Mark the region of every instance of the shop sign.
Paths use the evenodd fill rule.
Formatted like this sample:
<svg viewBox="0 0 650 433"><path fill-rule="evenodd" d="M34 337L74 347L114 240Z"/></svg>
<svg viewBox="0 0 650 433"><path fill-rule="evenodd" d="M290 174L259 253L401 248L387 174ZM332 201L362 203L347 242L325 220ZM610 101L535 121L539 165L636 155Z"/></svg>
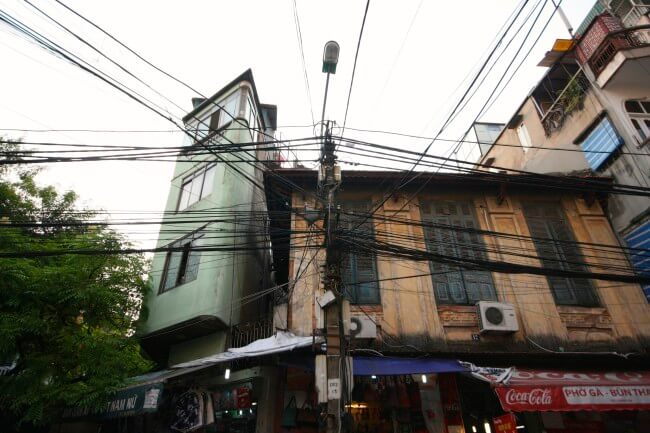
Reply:
<svg viewBox="0 0 650 433"><path fill-rule="evenodd" d="M650 409L650 385L598 385L594 386L533 386L497 387L496 391L504 409L515 411L574 410L621 410Z"/></svg>
<svg viewBox="0 0 650 433"><path fill-rule="evenodd" d="M66 419L87 417L89 416L105 418L125 417L153 411L157 410L163 386L161 383L147 385L134 387L118 391L110 396L105 404L98 408L93 408L86 406L71 407L64 409L62 417Z"/></svg>
<svg viewBox="0 0 650 433"><path fill-rule="evenodd" d="M212 393L212 398L215 411L220 411L238 409L249 409L252 405L252 383L244 383L232 388L221 389Z"/></svg>
<svg viewBox="0 0 650 433"><path fill-rule="evenodd" d="M494 418L493 421L494 429L495 433L517 433L516 424L517 424L515 416L511 413L510 413Z"/></svg>

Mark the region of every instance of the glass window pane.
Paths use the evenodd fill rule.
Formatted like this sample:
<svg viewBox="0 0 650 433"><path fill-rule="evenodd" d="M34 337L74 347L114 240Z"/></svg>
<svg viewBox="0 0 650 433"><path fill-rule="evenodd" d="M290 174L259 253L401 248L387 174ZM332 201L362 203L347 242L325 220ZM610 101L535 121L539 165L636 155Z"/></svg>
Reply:
<svg viewBox="0 0 650 433"><path fill-rule="evenodd" d="M186 283L194 280L197 278L200 262L201 255L201 251L191 250L190 249L186 264L186 269L184 275L183 282ZM191 246L197 248L202 245L202 239L197 239L192 242Z"/></svg>
<svg viewBox="0 0 650 433"><path fill-rule="evenodd" d="M179 268L182 257L182 252L176 251L168 253L166 265L165 279L163 283L163 291L170 289L176 286L178 276Z"/></svg>
<svg viewBox="0 0 650 433"><path fill-rule="evenodd" d="M625 108L627 112L632 113L641 113L643 112L641 107L638 101L633 100L629 100L625 102Z"/></svg>
<svg viewBox="0 0 650 433"><path fill-rule="evenodd" d="M204 174L203 172L197 176L193 178L191 187L190 192L190 196L188 206L196 202L200 199L201 190Z"/></svg>
<svg viewBox="0 0 650 433"><path fill-rule="evenodd" d="M205 118L200 120L197 127L197 140L204 138L208 135L210 119L209 118Z"/></svg>
<svg viewBox="0 0 650 433"><path fill-rule="evenodd" d="M191 187L192 183L191 180L183 183L181 187L180 197L179 201L178 208L179 211L185 209L189 204L189 200Z"/></svg>
<svg viewBox="0 0 650 433"><path fill-rule="evenodd" d="M646 113L650 113L650 101L642 101L640 102L643 108Z"/></svg>
<svg viewBox="0 0 650 433"><path fill-rule="evenodd" d="M212 193L214 185L214 179L216 171L216 165L212 165L205 173L203 184L203 188L201 194L201 198L205 198Z"/></svg>

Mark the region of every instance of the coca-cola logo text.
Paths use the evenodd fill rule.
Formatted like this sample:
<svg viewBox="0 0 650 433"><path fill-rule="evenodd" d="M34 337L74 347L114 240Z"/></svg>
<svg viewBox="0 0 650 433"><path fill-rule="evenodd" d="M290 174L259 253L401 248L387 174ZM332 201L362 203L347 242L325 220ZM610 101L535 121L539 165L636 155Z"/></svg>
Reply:
<svg viewBox="0 0 650 433"><path fill-rule="evenodd" d="M550 405L552 402L551 390L536 388L528 391L520 391L513 389L508 390L505 396L506 404L518 404L541 405Z"/></svg>

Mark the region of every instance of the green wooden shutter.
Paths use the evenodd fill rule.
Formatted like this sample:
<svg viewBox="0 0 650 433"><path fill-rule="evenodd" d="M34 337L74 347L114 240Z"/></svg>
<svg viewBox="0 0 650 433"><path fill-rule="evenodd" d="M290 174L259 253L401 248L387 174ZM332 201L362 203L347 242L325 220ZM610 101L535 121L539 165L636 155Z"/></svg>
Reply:
<svg viewBox="0 0 650 433"><path fill-rule="evenodd" d="M431 203L423 202L421 210L424 221L439 227L425 227L425 235L428 251L457 259L486 259L484 245L480 236L474 233L454 228L473 229L478 228L470 202L440 202ZM466 269L458 266L442 264L434 260L430 262L435 295L439 303L466 304L474 304L481 300L496 300L496 295L491 274L485 271Z"/></svg>
<svg viewBox="0 0 650 433"><path fill-rule="evenodd" d="M342 279L345 287L346 295L352 304L377 304L381 303L379 285L377 281L376 256L364 248L357 248L350 246L351 250L344 258ZM373 218L365 218L371 207L369 202L346 202L341 204L344 212L340 220L340 228L352 231L347 234L353 239L357 238L361 240L374 238ZM356 215L346 215L352 211Z"/></svg>
<svg viewBox="0 0 650 433"><path fill-rule="evenodd" d="M524 211L531 236L537 239L533 240L538 256L544 268L577 271L587 271L583 257L576 243L571 230L561 210L560 203L525 203ZM547 278L557 304L565 305L597 306L598 302L590 281L586 279L549 276Z"/></svg>

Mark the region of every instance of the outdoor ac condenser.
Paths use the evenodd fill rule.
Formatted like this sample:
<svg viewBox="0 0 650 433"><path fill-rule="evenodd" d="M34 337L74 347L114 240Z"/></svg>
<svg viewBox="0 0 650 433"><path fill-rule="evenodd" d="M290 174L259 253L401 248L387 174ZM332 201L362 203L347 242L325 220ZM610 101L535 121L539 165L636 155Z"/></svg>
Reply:
<svg viewBox="0 0 650 433"><path fill-rule="evenodd" d="M511 333L519 330L517 319L514 306L508 303L484 301L477 302L477 311L479 319L479 327L481 333Z"/></svg>
<svg viewBox="0 0 650 433"><path fill-rule="evenodd" d="M369 317L365 316L352 316L350 319L350 333L354 338L359 339L375 339L377 336L377 326L375 322Z"/></svg>

